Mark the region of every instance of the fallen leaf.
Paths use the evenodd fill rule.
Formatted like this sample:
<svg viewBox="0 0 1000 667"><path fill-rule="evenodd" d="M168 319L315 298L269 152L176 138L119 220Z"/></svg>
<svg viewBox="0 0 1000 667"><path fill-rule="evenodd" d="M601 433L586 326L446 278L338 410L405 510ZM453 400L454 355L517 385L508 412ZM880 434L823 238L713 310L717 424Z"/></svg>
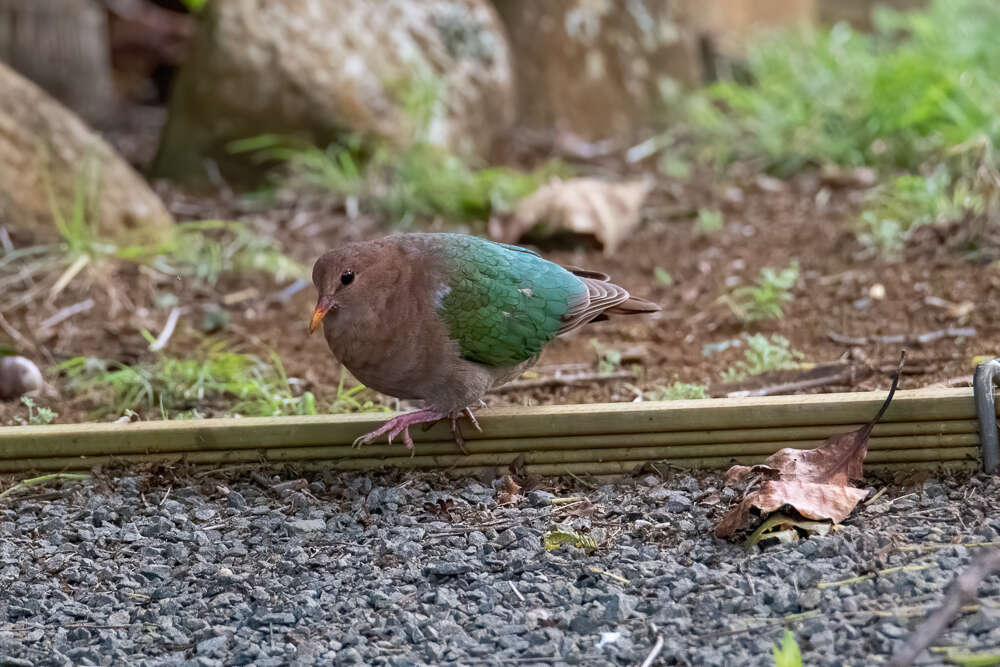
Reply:
<svg viewBox="0 0 1000 667"><path fill-rule="evenodd" d="M588 499L584 498L581 502L566 507L562 514L571 517L592 519L596 512L597 506Z"/></svg>
<svg viewBox="0 0 1000 667"><path fill-rule="evenodd" d="M597 543L593 538L587 535L579 533L571 529L565 528L561 529L554 529L550 531L543 536L543 545L546 551L552 551L568 544L578 547L589 553L597 549Z"/></svg>
<svg viewBox="0 0 1000 667"><path fill-rule="evenodd" d="M717 524L716 535L725 539L748 525L752 507L766 514L777 510L786 505L793 507L799 514L809 519L830 520L836 523L843 521L868 492L850 485L851 481L862 479L862 463L867 453L870 435L890 404L899 382L905 358L905 351L901 354L897 372L886 399L873 419L858 430L830 437L820 446L811 450L782 449L766 459L764 464L752 466L732 466L726 474L726 484L732 486L752 475L759 475L748 486L740 503L726 514Z"/></svg>
<svg viewBox="0 0 1000 667"><path fill-rule="evenodd" d="M650 178L619 183L612 183L590 178L551 181L520 201L510 218L504 223L494 220L490 226L490 234L494 239L509 242L516 242L539 224L547 231L563 230L593 236L602 244L605 256L613 254L622 240L628 236L640 222L642 205L654 185Z"/></svg>
<svg viewBox="0 0 1000 667"><path fill-rule="evenodd" d="M441 520L451 523L454 519L451 513L455 508L455 502L452 498L444 499L439 499L434 503L424 503L423 507L426 512L435 516Z"/></svg>
<svg viewBox="0 0 1000 667"><path fill-rule="evenodd" d="M499 483L497 489L497 497L498 505L505 505L516 504L520 499L519 492L522 488L516 483L511 475L505 475Z"/></svg>
<svg viewBox="0 0 1000 667"><path fill-rule="evenodd" d="M776 539L780 542L794 542L798 536L798 530L823 536L829 534L832 527L830 523L819 521L813 521L797 519L782 513L778 513L771 516L759 525L743 544L744 549L749 551L760 542L765 540Z"/></svg>

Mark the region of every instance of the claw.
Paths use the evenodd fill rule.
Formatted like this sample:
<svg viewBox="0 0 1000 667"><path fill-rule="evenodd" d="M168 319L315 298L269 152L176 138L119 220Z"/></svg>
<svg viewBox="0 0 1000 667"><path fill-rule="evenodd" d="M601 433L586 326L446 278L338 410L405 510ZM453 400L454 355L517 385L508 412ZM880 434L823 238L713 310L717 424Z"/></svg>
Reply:
<svg viewBox="0 0 1000 667"><path fill-rule="evenodd" d="M354 440L353 447L359 447L372 442L382 435L386 435L390 445L395 437L401 436L404 444L412 452L414 448L414 443L408 429L413 425L429 422L433 423L442 419L446 416L432 410L422 410L395 416L377 429Z"/></svg>
<svg viewBox="0 0 1000 667"><path fill-rule="evenodd" d="M421 410L396 416L389 420L377 429L355 439L352 446L358 448L371 443L383 435L387 436L388 443L392 444L394 438L400 436L404 444L411 452L411 457L415 451L415 444L409 432L409 427L419 424L423 425L423 431L427 430L436 423L444 419L449 419L452 436L460 449L465 455L469 453L465 447L465 440L458 422L459 417L467 416L477 431L483 432L470 407L466 407L446 414L431 410Z"/></svg>
<svg viewBox="0 0 1000 667"><path fill-rule="evenodd" d="M458 417L462 414L462 410L458 412L452 412L449 416L451 431L455 442L464 455L468 455L469 453L465 447L464 437L458 424Z"/></svg>
<svg viewBox="0 0 1000 667"><path fill-rule="evenodd" d="M472 411L470 407L465 407L462 412L469 418L471 422L478 432L482 432L482 429ZM485 402L484 404L481 400L480 402L485 406Z"/></svg>

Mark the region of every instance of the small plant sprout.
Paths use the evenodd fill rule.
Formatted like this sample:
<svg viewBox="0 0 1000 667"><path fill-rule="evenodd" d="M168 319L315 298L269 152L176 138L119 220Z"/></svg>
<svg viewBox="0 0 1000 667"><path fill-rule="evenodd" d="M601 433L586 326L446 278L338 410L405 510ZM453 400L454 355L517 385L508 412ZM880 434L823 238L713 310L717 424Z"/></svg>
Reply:
<svg viewBox="0 0 1000 667"><path fill-rule="evenodd" d="M746 337L747 349L744 354L745 359L736 363L722 374L722 381L729 383L737 382L752 376L767 372L797 368L803 356L801 352L793 349L788 339L778 335L767 337L760 334Z"/></svg>
<svg viewBox="0 0 1000 667"><path fill-rule="evenodd" d="M412 141L404 148L369 138L353 136L324 149L278 135L262 135L230 143L228 149L233 153L248 152L263 160L277 161L283 165L282 179L289 187L334 195L353 207L359 206L388 218L399 226L406 226L415 218L440 218L452 224L486 220L496 214L511 211L516 203L553 177L571 175L569 168L555 159L529 172L505 167L481 168L430 142L432 125L444 107L446 84L429 72L417 71L400 80L387 82L387 86L402 109L402 122L411 128Z"/></svg>
<svg viewBox="0 0 1000 667"><path fill-rule="evenodd" d="M702 399L709 398L708 388L704 385L684 383L679 381L675 381L671 385L665 386L659 386L652 390L647 392L643 396L644 400L653 401L670 401L679 400Z"/></svg>
<svg viewBox="0 0 1000 667"><path fill-rule="evenodd" d="M22 396L20 400L27 410L27 417L14 417L12 425L46 425L51 423L58 418L58 413L49 408L42 406L38 406L32 398L27 396Z"/></svg>
<svg viewBox="0 0 1000 667"><path fill-rule="evenodd" d="M775 667L802 667L803 665L800 649L795 639L794 634L786 628L780 645L774 644L772 649L773 653Z"/></svg>
<svg viewBox="0 0 1000 667"><path fill-rule="evenodd" d="M799 277L799 265L796 260L791 265L781 270L765 267L761 272L755 284L736 288L732 293L723 299L738 318L745 323L763 320L783 318L784 313L781 305L794 299L791 291Z"/></svg>
<svg viewBox="0 0 1000 667"><path fill-rule="evenodd" d="M602 374L609 374L621 369L622 363L622 355L620 351L606 346L601 343L596 339L590 339L590 346L595 350L597 357L598 372Z"/></svg>
<svg viewBox="0 0 1000 667"><path fill-rule="evenodd" d="M704 236L711 236L723 229L725 221L722 212L716 209L710 209L702 208L698 210L695 226L698 233Z"/></svg>
<svg viewBox="0 0 1000 667"><path fill-rule="evenodd" d="M671 286L674 282L672 275L664 268L660 266L654 267L654 278L659 285L666 286Z"/></svg>
<svg viewBox="0 0 1000 667"><path fill-rule="evenodd" d="M310 392L294 393L292 380L287 376L280 358L272 352L269 360L232 350L222 343L205 344L190 358L180 359L161 354L155 361L126 366L116 366L81 357L64 362L60 368L66 374L69 388L79 394L93 394L107 405L106 411L117 413L142 409L158 411L164 419L201 417L206 411L254 416L307 415L318 413L317 398ZM339 412L378 411L384 409L369 400L361 400L359 394L366 390L362 385L345 389L343 377L331 408Z"/></svg>

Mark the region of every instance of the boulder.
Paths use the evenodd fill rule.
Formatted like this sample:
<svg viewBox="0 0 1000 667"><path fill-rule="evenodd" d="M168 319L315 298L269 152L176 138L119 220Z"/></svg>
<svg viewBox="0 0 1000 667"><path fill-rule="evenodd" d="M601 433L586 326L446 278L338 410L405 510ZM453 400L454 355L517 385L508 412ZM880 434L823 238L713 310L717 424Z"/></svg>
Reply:
<svg viewBox="0 0 1000 667"><path fill-rule="evenodd" d="M626 2L599 0L496 0L495 4L505 24L514 54L518 89L518 126L528 131L559 132L590 142L611 139L627 143L639 137L644 129L655 123L664 88L673 89L679 83L695 83L701 77L696 42L679 20L677 0L630 0Z"/></svg>
<svg viewBox="0 0 1000 667"><path fill-rule="evenodd" d="M817 0L678 0L680 12L686 25L693 30L701 43L704 57L707 48L715 56L737 60L745 57L747 44L760 32L780 28L786 28L812 24L816 21L818 12Z"/></svg>
<svg viewBox="0 0 1000 667"><path fill-rule="evenodd" d="M502 25L488 0L358 0L316 1L214 0L207 5L193 47L171 93L168 118L153 168L155 174L191 183L206 179L206 158L215 161L226 177L242 180L253 176L249 161L229 154L226 143L268 133L295 134L321 145L346 131L370 134L404 145L425 131L423 138L467 156L482 156L514 120L515 106L512 66ZM426 122L420 122L420 109L428 111Z"/></svg>
<svg viewBox="0 0 1000 667"><path fill-rule="evenodd" d="M86 187L86 200L93 208L89 221L101 234L112 236L127 230L163 229L173 221L161 201L141 177L80 119L37 86L0 63L0 222L21 242L47 241L58 238L53 222L53 205L67 217L82 187Z"/></svg>
<svg viewBox="0 0 1000 667"><path fill-rule="evenodd" d="M115 107L106 12L99 4L90 0L47 0L43 2L26 2L22 0L0 0L0 60L39 86L90 123L103 121Z"/></svg>

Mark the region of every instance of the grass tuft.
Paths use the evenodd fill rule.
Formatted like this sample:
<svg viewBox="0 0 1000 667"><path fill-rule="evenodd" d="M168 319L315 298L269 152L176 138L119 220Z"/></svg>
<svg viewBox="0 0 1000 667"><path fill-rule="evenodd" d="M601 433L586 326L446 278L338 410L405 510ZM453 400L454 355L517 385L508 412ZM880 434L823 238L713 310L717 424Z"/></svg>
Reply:
<svg viewBox="0 0 1000 667"><path fill-rule="evenodd" d="M154 361L127 366L78 356L61 364L60 369L67 377L68 388L78 395L92 394L106 406L99 411L99 415L120 414L129 411L158 411L163 419L202 417L206 411L253 416L308 415L318 413L317 398L310 392L295 392L298 382L287 378L280 358L272 352L268 360L230 349L223 342L204 344L193 357L182 359L161 355ZM345 412L385 410L361 393L366 390L363 386L346 387L343 375L336 395L328 407L332 411Z"/></svg>
<svg viewBox="0 0 1000 667"><path fill-rule="evenodd" d="M729 295L724 300L736 316L745 323L749 323L762 320L781 319L784 315L782 304L793 300L792 290L799 277L799 265L796 260L791 265L779 271L769 267L763 268L755 284L751 286L738 287Z"/></svg>
<svg viewBox="0 0 1000 667"><path fill-rule="evenodd" d="M746 337L747 349L744 354L744 360L739 361L722 373L722 380L727 383L738 382L752 376L767 372L792 369L796 368L803 357L802 353L792 348L789 340L783 336L777 335L766 337L761 334Z"/></svg>
<svg viewBox="0 0 1000 667"><path fill-rule="evenodd" d="M1000 136L1000 52L994 46L1000 30L1000 4L989 0L935 0L924 10L903 13L880 7L875 10L875 31L868 35L844 25L772 35L750 49L746 79L721 81L691 96L685 104L686 134L683 141L664 143L666 153L724 166L737 161L748 162L783 178L808 167L876 167L885 182L870 197L861 216L859 237L879 250L895 253L914 227L944 220L960 220L967 212L995 224L1000 217L1000 164L996 152Z"/></svg>

